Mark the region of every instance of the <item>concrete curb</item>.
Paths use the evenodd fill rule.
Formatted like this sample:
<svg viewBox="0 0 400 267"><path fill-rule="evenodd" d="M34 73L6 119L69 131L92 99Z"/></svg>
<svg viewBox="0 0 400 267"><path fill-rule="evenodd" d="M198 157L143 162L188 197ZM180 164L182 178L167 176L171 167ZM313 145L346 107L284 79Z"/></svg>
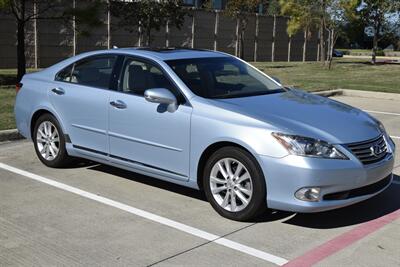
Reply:
<svg viewBox="0 0 400 267"><path fill-rule="evenodd" d="M19 140L25 138L20 134L19 133L17 129L11 129L9 130L1 130L0 133L0 142L6 141Z"/></svg>
<svg viewBox="0 0 400 267"><path fill-rule="evenodd" d="M336 90L331 90L321 91L313 92L311 93L316 94L322 96L328 97L340 95L343 95L344 91L343 93L344 90L338 89L334 89Z"/></svg>
<svg viewBox="0 0 400 267"><path fill-rule="evenodd" d="M370 91L355 90L345 89L336 89L334 90L320 91L314 92L312 93L319 95L328 97L340 95L347 96L356 97L371 98L385 100L391 100L400 101L400 94L393 93L389 93Z"/></svg>
<svg viewBox="0 0 400 267"><path fill-rule="evenodd" d="M352 90L346 89L342 89L343 91L343 95L348 96L358 97L371 98L387 100L393 100L400 101L400 94L392 93L378 92L370 91Z"/></svg>

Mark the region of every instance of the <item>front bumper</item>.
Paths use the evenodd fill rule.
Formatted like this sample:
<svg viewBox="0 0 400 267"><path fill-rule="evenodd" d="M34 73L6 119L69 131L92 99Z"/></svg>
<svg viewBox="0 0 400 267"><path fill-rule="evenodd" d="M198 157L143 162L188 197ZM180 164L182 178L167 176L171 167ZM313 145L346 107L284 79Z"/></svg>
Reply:
<svg viewBox="0 0 400 267"><path fill-rule="evenodd" d="M273 158L265 156L260 156L262 168L265 176L267 187L267 204L269 208L273 209L297 212L317 212L334 209L350 205L367 199L383 191L390 185L393 178L392 173L394 162L394 153L389 153L384 159L379 162L368 165L364 165L352 155L348 155L351 160L339 160L312 158L290 155L283 158ZM302 201L295 197L295 192L304 187L319 187L321 191L321 197L319 201L315 202Z"/></svg>

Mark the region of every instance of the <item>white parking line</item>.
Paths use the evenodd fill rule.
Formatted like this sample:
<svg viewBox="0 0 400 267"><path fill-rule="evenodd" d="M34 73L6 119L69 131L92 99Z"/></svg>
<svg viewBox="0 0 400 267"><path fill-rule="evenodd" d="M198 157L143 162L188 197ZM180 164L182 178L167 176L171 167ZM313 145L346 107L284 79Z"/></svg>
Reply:
<svg viewBox="0 0 400 267"><path fill-rule="evenodd" d="M365 110L363 111L371 113L384 114L389 115L400 116L400 113L385 112L379 111L369 110Z"/></svg>
<svg viewBox="0 0 400 267"><path fill-rule="evenodd" d="M390 136L391 138L396 139L400 139L400 136Z"/></svg>
<svg viewBox="0 0 400 267"><path fill-rule="evenodd" d="M275 264L281 266L287 263L288 260L268 253L230 240L204 231L157 215L107 198L61 183L23 170L5 164L0 162L0 168L49 185L84 197L104 204L130 213L144 218L170 227L175 229L192 235L221 245L264 260Z"/></svg>

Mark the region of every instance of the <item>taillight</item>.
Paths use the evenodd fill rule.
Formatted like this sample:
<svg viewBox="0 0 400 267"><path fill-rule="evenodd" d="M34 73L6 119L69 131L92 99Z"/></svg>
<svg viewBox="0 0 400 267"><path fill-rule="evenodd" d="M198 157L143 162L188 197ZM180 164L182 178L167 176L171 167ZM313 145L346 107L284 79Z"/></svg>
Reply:
<svg viewBox="0 0 400 267"><path fill-rule="evenodd" d="M16 92L17 94L22 87L24 85L21 83L17 83L16 86Z"/></svg>

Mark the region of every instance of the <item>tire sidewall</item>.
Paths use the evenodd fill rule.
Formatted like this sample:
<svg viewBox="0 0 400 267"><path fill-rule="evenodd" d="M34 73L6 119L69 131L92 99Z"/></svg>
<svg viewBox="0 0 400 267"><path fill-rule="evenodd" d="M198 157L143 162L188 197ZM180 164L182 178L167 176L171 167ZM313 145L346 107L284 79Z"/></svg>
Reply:
<svg viewBox="0 0 400 267"><path fill-rule="evenodd" d="M38 120L36 121L33 133L32 139L33 139L35 151L40 161L47 166L52 167L59 167L63 165L67 156L66 150L65 147L65 140L64 135L60 126L57 120L52 115L48 114L43 114L45 115L40 116ZM48 121L52 123L56 128L58 132L60 141L59 146L59 152L56 157L52 160L50 161L43 158L39 151L37 144L37 139L36 141L38 128L39 127L41 123L46 122L44 121Z"/></svg>
<svg viewBox="0 0 400 267"><path fill-rule="evenodd" d="M236 147L225 147L213 153L207 162L204 170L203 183L203 187L207 198L210 203L217 212L224 217L234 220L243 221L247 221L253 219L266 210L267 207L266 202L266 185L263 173L257 161L251 154L244 150ZM236 212L231 212L224 209L215 201L210 188L210 174L213 167L217 162L224 158L232 158L242 163L249 172L252 179L253 191L250 202L247 207L240 211Z"/></svg>

